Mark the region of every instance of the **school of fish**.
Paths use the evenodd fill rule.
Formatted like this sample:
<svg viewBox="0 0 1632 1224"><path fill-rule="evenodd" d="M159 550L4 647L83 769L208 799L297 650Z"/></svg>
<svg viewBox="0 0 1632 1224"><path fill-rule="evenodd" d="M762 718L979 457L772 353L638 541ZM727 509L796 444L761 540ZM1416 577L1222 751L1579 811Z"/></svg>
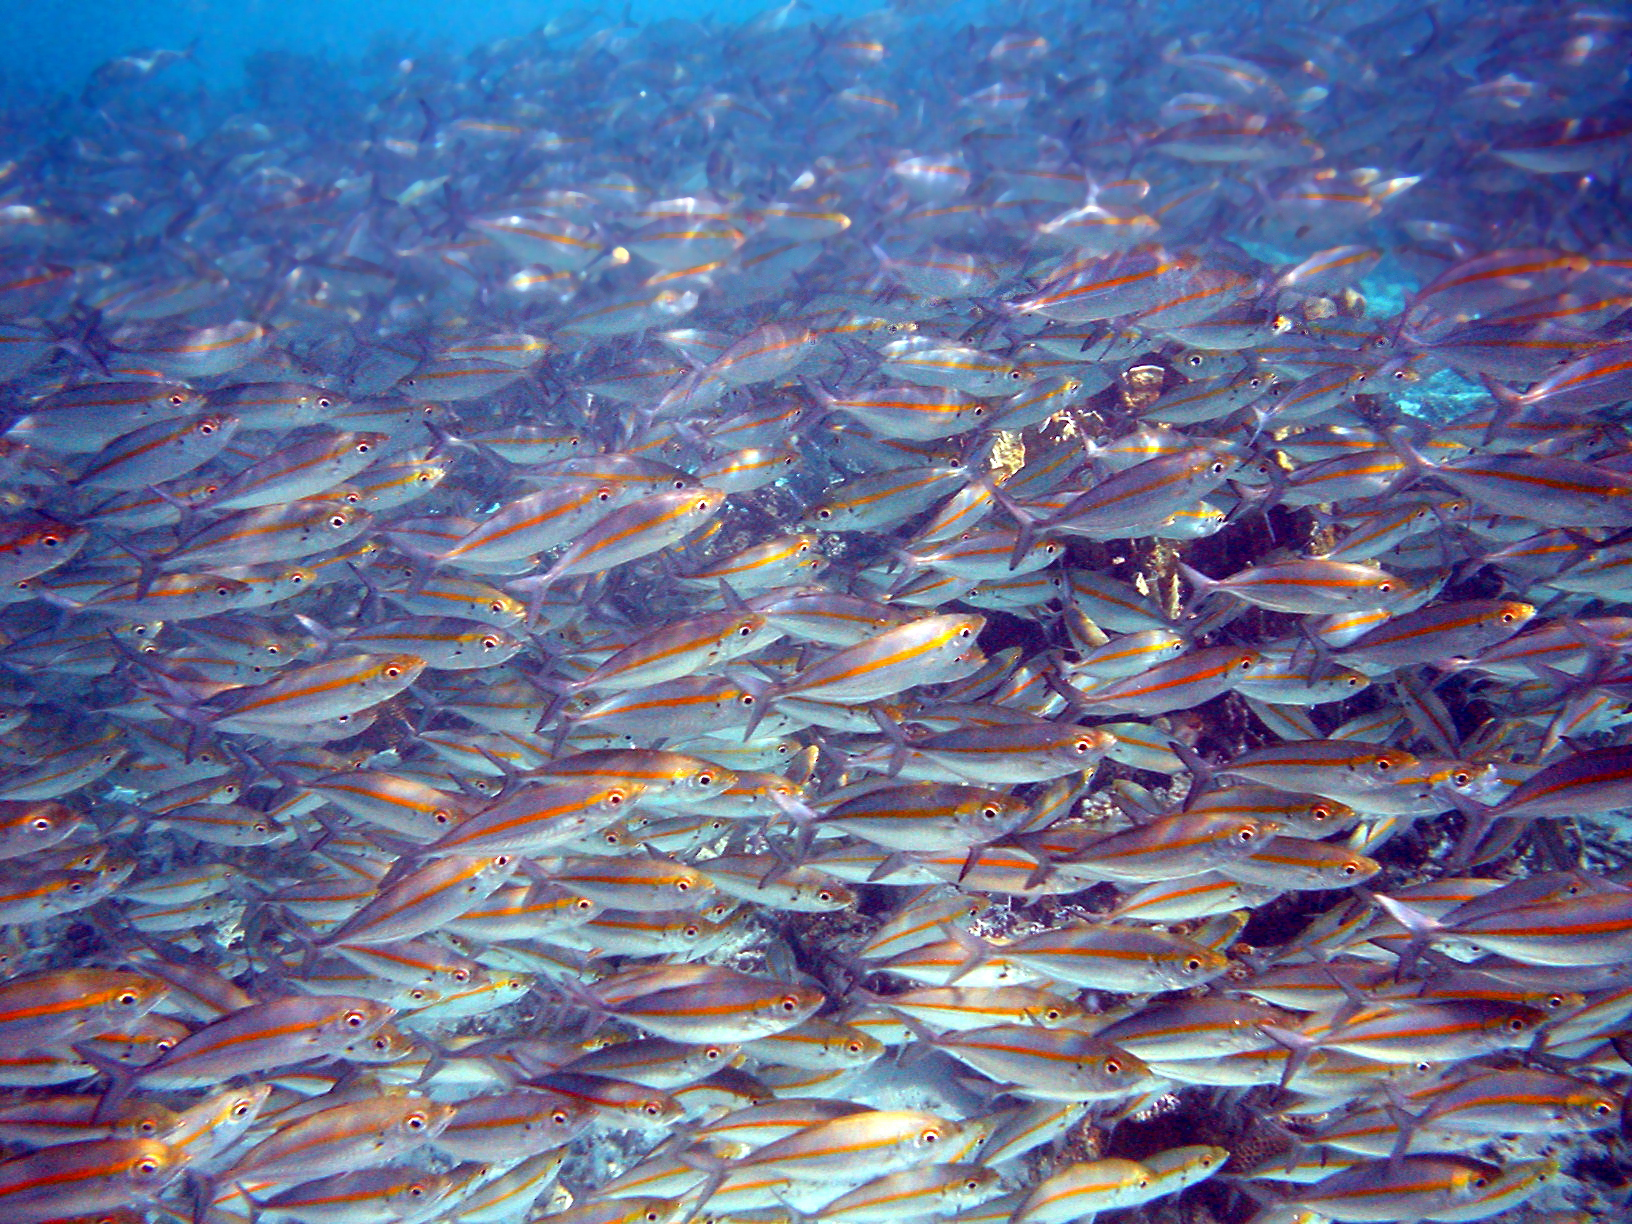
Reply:
<svg viewBox="0 0 1632 1224"><path fill-rule="evenodd" d="M1589 3L886 6L855 18L806 13L796 0L743 23L577 11L464 56L386 44L354 64L288 51L251 56L243 88L206 90L188 52L140 52L102 66L76 99L11 99L0 197L0 1224L521 1224L956 1224L1624 1220L1632 1031L1632 417L1632 15Z"/></svg>

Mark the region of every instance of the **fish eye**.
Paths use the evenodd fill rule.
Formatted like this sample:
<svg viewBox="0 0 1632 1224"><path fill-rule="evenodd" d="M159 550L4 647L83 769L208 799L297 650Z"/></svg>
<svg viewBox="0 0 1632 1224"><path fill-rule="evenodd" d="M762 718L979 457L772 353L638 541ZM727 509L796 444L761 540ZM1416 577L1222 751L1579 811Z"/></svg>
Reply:
<svg viewBox="0 0 1632 1224"><path fill-rule="evenodd" d="M1393 769L1393 765L1392 761L1385 757L1379 757L1374 760L1374 767L1380 772L1387 772Z"/></svg>
<svg viewBox="0 0 1632 1224"><path fill-rule="evenodd" d="M1521 1016L1513 1016L1508 1021L1506 1026L1509 1032L1520 1033L1526 1031L1529 1026L1526 1020Z"/></svg>
<svg viewBox="0 0 1632 1224"><path fill-rule="evenodd" d="M1453 774L1452 780L1454 784L1459 787L1463 787L1469 784L1472 779L1470 774L1466 771L1458 771Z"/></svg>
<svg viewBox="0 0 1632 1224"><path fill-rule="evenodd" d="M1505 624L1509 624L1513 622L1515 618L1514 614L1510 612L1503 612L1500 616L1501 623Z"/></svg>
<svg viewBox="0 0 1632 1224"><path fill-rule="evenodd" d="M464 984L469 982L470 978L470 974L468 970L463 968L456 968L451 975L454 982L458 984Z"/></svg>
<svg viewBox="0 0 1632 1224"><path fill-rule="evenodd" d="M1360 865L1355 862L1352 861L1344 863L1340 869L1340 874L1346 878L1351 878L1360 873Z"/></svg>
<svg viewBox="0 0 1632 1224"><path fill-rule="evenodd" d="M693 924L687 924L682 930L682 935L689 939L697 938L700 934L700 928Z"/></svg>
<svg viewBox="0 0 1632 1224"><path fill-rule="evenodd" d="M752 694L743 693L738 699L739 704L745 707L755 705L755 700Z"/></svg>
<svg viewBox="0 0 1632 1224"><path fill-rule="evenodd" d="M749 624L742 624L737 631L739 637L746 637L751 636L754 631L753 626Z"/></svg>
<svg viewBox="0 0 1632 1224"><path fill-rule="evenodd" d="M1103 1069L1107 1074L1114 1075L1120 1074L1122 1070L1122 1064L1117 1060L1112 1058L1106 1060L1103 1064Z"/></svg>
<svg viewBox="0 0 1632 1224"><path fill-rule="evenodd" d="M973 636L972 632L967 626L960 629L959 634L960 639L967 639Z"/></svg>
<svg viewBox="0 0 1632 1224"><path fill-rule="evenodd" d="M650 1117L658 1117L663 1113L661 1105L657 1102L653 1101L648 1101L643 1104L641 1111Z"/></svg>
<svg viewBox="0 0 1632 1224"><path fill-rule="evenodd" d="M833 511L828 508L824 507L816 510L816 517L821 520L825 521L833 518Z"/></svg>
<svg viewBox="0 0 1632 1224"><path fill-rule="evenodd" d="M987 820L993 820L998 819L1001 814L1001 810L995 805L987 804L981 810L981 816Z"/></svg>
<svg viewBox="0 0 1632 1224"><path fill-rule="evenodd" d="M145 1175L152 1175L157 1173L161 1166L158 1160L149 1156L137 1160L132 1167L135 1172Z"/></svg>
<svg viewBox="0 0 1632 1224"><path fill-rule="evenodd" d="M512 859L510 855L504 854L495 856L492 861L493 866L502 868L511 865Z"/></svg>
<svg viewBox="0 0 1632 1224"><path fill-rule="evenodd" d="M699 785L704 786L712 785L715 777L710 773L705 771L696 775L696 781Z"/></svg>
<svg viewBox="0 0 1632 1224"><path fill-rule="evenodd" d="M483 647L488 650L494 650L499 648L502 644L499 639L493 636L487 636L482 639Z"/></svg>
<svg viewBox="0 0 1632 1224"><path fill-rule="evenodd" d="M173 393L168 397L168 401L172 407L181 407L187 403L187 397L179 393Z"/></svg>
<svg viewBox="0 0 1632 1224"><path fill-rule="evenodd" d="M1199 972L1203 967L1203 963L1199 957L1191 957L1186 959L1183 967L1186 972L1193 973Z"/></svg>
<svg viewBox="0 0 1632 1224"><path fill-rule="evenodd" d="M394 665L389 665L383 669L384 675L388 678L393 679L399 677L402 673L402 669Z"/></svg>
<svg viewBox="0 0 1632 1224"><path fill-rule="evenodd" d="M676 880L674 884L676 890L683 893L690 891L691 885L688 879L683 877Z"/></svg>
<svg viewBox="0 0 1632 1224"><path fill-rule="evenodd" d="M251 1106L249 1102L245 1101L239 1101L232 1107L231 1116L235 1118L241 1118L250 1112Z"/></svg>
<svg viewBox="0 0 1632 1224"><path fill-rule="evenodd" d="M52 829L53 825L50 819L46 817L38 817L32 821L30 827L37 832L46 832Z"/></svg>
<svg viewBox="0 0 1632 1224"><path fill-rule="evenodd" d="M978 1179L970 1178L965 1180L964 1187L965 1191L972 1193L981 1188L981 1183Z"/></svg>
<svg viewBox="0 0 1632 1224"><path fill-rule="evenodd" d="M216 425L212 422L202 422L199 427L199 432L206 436L212 435L216 430Z"/></svg>
<svg viewBox="0 0 1632 1224"><path fill-rule="evenodd" d="M137 1005L140 1001L140 996L135 990L126 990L120 992L115 998L116 1005L123 1007L129 1007Z"/></svg>
<svg viewBox="0 0 1632 1224"><path fill-rule="evenodd" d="M1215 461L1210 467L1211 473L1215 475L1222 474L1226 469L1226 465L1220 461Z"/></svg>
<svg viewBox="0 0 1632 1224"><path fill-rule="evenodd" d="M552 1112L550 1116L553 1123L559 1126L564 1126L569 1122L570 1118L566 1110L557 1109Z"/></svg>
<svg viewBox="0 0 1632 1224"><path fill-rule="evenodd" d="M1075 741L1072 746L1074 752L1081 755L1091 751L1093 746L1092 741L1086 738L1082 738Z"/></svg>
<svg viewBox="0 0 1632 1224"><path fill-rule="evenodd" d="M348 521L347 517L337 513L329 518L328 523L331 527L337 529L345 527Z"/></svg>
<svg viewBox="0 0 1632 1224"><path fill-rule="evenodd" d="M777 1005L780 1010L787 1014L791 1014L796 1013L799 1009L799 1000L794 996L789 995L783 997L779 1000Z"/></svg>
<svg viewBox="0 0 1632 1224"><path fill-rule="evenodd" d="M1555 1009L1563 1006L1565 1002L1564 996L1558 994L1554 994L1549 996L1546 1002L1546 1006L1551 1009Z"/></svg>
<svg viewBox="0 0 1632 1224"><path fill-rule="evenodd" d="M1186 359L1186 363L1194 368L1202 366L1206 360L1199 354L1191 354Z"/></svg>
<svg viewBox="0 0 1632 1224"><path fill-rule="evenodd" d="M41 537L41 542L44 547L51 548L56 548L63 542L59 536L53 534L49 534Z"/></svg>
<svg viewBox="0 0 1632 1224"><path fill-rule="evenodd" d="M407 1115L404 1121L405 1128L411 1131L423 1130L428 1124L428 1118L424 1113L417 1112Z"/></svg>
<svg viewBox="0 0 1632 1224"><path fill-rule="evenodd" d="M1257 835L1257 831L1256 827L1249 825L1244 825L1237 831L1236 838L1239 842L1246 844L1256 840Z"/></svg>
<svg viewBox="0 0 1632 1224"><path fill-rule="evenodd" d="M362 1012L353 1010L346 1013L342 1018L342 1022L347 1028L356 1029L362 1028L366 1022L366 1018Z"/></svg>
<svg viewBox="0 0 1632 1224"><path fill-rule="evenodd" d="M610 806L620 806L624 803L625 799L623 792L616 790L612 790L607 796L605 802Z"/></svg>
<svg viewBox="0 0 1632 1224"><path fill-rule="evenodd" d="M834 900L834 896L830 889L820 889L816 894L816 899L823 903L827 903Z"/></svg>
<svg viewBox="0 0 1632 1224"><path fill-rule="evenodd" d="M1603 1101L1593 1103L1590 1112L1593 1117L1605 1117L1610 1116L1613 1111L1613 1107L1608 1103Z"/></svg>
<svg viewBox="0 0 1632 1224"><path fill-rule="evenodd" d="M321 396L315 400L315 406L321 410L327 410L333 407L333 401L329 397Z"/></svg>
<svg viewBox="0 0 1632 1224"><path fill-rule="evenodd" d="M428 1191L423 1184L415 1183L406 1188L406 1195L412 1198L421 1198L425 1196Z"/></svg>
<svg viewBox="0 0 1632 1224"><path fill-rule="evenodd" d="M919 1138L921 1143L925 1145L932 1145L938 1143L941 1137L940 1131L933 1128L928 1128L921 1132Z"/></svg>

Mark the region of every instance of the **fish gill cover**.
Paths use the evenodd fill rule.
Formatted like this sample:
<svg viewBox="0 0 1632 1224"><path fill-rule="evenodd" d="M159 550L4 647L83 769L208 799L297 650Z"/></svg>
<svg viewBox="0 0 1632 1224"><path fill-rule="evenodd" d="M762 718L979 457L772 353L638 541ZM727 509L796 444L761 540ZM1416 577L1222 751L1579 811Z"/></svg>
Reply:
<svg viewBox="0 0 1632 1224"><path fill-rule="evenodd" d="M1591 4L1257 5L897 5L838 14L793 3L750 16L578 9L371 43L326 25L252 48L248 24L109 59L52 88L9 66L0 241L0 1222L783 1224L1572 1220L1624 1218L1632 932L1629 862L1632 540L1631 18Z"/></svg>

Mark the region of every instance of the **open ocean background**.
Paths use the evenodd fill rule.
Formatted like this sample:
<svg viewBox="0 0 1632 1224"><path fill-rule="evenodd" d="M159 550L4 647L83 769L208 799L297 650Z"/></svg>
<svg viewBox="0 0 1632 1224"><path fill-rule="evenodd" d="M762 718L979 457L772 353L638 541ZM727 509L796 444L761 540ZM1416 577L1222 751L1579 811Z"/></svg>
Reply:
<svg viewBox="0 0 1632 1224"><path fill-rule="evenodd" d="M584 7L526 0L482 0L478 3L389 0L77 0L71 3L22 0L7 6L5 38L0 41L0 95L78 91L98 64L143 48L181 49L196 43L195 64L207 85L220 88L241 84L243 58L258 51L288 51L339 61L360 56L377 46L432 49L459 55L486 41L525 34L562 15L585 11ZM741 21L768 8L757 0L740 0L704 5L637 2L602 9L599 25L627 16L639 23L665 18L714 16L724 21ZM818 18L871 11L873 4L812 0L805 12Z"/></svg>

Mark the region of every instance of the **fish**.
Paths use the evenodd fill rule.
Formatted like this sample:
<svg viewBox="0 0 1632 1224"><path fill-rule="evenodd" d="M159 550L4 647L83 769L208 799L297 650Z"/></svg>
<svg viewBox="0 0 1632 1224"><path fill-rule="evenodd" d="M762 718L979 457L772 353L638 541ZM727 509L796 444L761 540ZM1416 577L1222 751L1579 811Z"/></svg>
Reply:
<svg viewBox="0 0 1632 1224"><path fill-rule="evenodd" d="M271 1134L241 1154L222 1174L224 1180L241 1183L245 1181L300 1182L344 1172L358 1160L381 1162L411 1151L437 1137L451 1122L455 1112L453 1106L406 1094L395 1096L379 1095L321 1109L278 1126Z"/></svg>
<svg viewBox="0 0 1632 1224"><path fill-rule="evenodd" d="M1231 8L1141 6L1122 23L1052 0L1021 9L902 1L834 16L784 2L756 16L572 12L426 32L435 49L344 30L317 62L223 19L184 51L135 50L90 69L40 56L10 108L0 186L0 1068L8 1125L0 1218L510 1221L531 1213L580 1224L861 1224L924 1213L972 1224L1059 1224L1091 1213L1491 1219L1554 1187L1584 1202L1621 1168L1608 1141L1626 1098L1628 887L1612 864L1626 804L1629 241L1623 96L1630 30L1614 13L1530 3L1346 8L1276 0L1248 24Z"/></svg>
<svg viewBox="0 0 1632 1224"><path fill-rule="evenodd" d="M1493 1165L1453 1155L1426 1154L1401 1157L1399 1162L1368 1161L1321 1179L1290 1200L1310 1208L1337 1220L1352 1221L1390 1220L1404 1213L1447 1214L1479 1197L1501 1172Z"/></svg>
<svg viewBox="0 0 1632 1224"><path fill-rule="evenodd" d="M195 1088L215 1085L232 1076L253 1074L276 1067L302 1062L330 1051L342 1051L358 1039L368 1037L390 1019L393 1011L370 1000L332 996L317 998L291 996L249 1004L198 1029L136 1072L129 1084L157 1088Z"/></svg>
<svg viewBox="0 0 1632 1224"><path fill-rule="evenodd" d="M1122 1097L1144 1081L1150 1073L1142 1061L1117 1045L1067 1025L1051 1028L1027 1024L1002 1024L941 1034L928 1043L1007 1086L1016 1094L1029 1099L1083 1101Z"/></svg>
<svg viewBox="0 0 1632 1224"><path fill-rule="evenodd" d="M152 1203L182 1171L170 1147L156 1139L95 1139L50 1145L0 1162L0 1200L8 1217L22 1224L42 1224L71 1215L89 1215L135 1202Z"/></svg>
<svg viewBox="0 0 1632 1224"><path fill-rule="evenodd" d="M1118 1157L1070 1164L1033 1187L1016 1212L1016 1218L1041 1224L1073 1218L1077 1213L1135 1203L1153 1179L1150 1170L1139 1162Z"/></svg>

